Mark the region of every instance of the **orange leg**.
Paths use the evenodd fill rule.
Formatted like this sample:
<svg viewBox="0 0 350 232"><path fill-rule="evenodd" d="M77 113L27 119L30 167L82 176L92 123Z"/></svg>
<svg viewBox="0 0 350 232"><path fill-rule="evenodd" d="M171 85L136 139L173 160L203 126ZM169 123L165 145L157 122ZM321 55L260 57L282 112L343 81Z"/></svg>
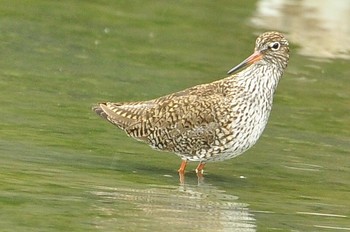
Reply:
<svg viewBox="0 0 350 232"><path fill-rule="evenodd" d="M201 174L202 175L203 175L205 163L201 162L200 162L197 167L196 170L197 175Z"/></svg>
<svg viewBox="0 0 350 232"><path fill-rule="evenodd" d="M187 161L186 160L182 160L182 162L179 169L178 170L179 174L184 174L185 172L186 167L187 165Z"/></svg>
<svg viewBox="0 0 350 232"><path fill-rule="evenodd" d="M200 162L197 167L196 170L197 175L198 179L198 184L199 184L203 183L204 179L204 176L203 175L205 163Z"/></svg>
<svg viewBox="0 0 350 232"><path fill-rule="evenodd" d="M182 160L182 162L179 169L178 170L180 182L182 184L186 183L185 182L185 175L184 177L186 166L187 166L187 162L186 160Z"/></svg>

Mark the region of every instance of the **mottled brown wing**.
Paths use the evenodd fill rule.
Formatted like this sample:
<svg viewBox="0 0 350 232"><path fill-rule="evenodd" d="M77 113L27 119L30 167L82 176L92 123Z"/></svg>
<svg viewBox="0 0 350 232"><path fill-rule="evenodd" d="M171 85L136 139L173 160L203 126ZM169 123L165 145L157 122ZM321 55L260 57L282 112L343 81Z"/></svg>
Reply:
<svg viewBox="0 0 350 232"><path fill-rule="evenodd" d="M152 109L156 107L160 104L166 104L166 101L172 99L176 101L176 99L192 95L195 95L201 90L202 95L207 95L213 94L213 88L204 88L208 90L208 94L205 94L205 92L199 88L201 86L196 86L191 88L175 93L168 95L155 99L147 101L131 102L118 102L114 103L112 102L108 102L100 103L92 108L93 111L113 124L123 129L124 129L138 122L143 119L148 112ZM207 85L200 85L203 86L209 86Z"/></svg>
<svg viewBox="0 0 350 232"><path fill-rule="evenodd" d="M202 148L208 148L214 140L216 129L225 121L219 116L223 113L216 111L217 106L222 106L230 103L225 101L225 94L218 81L210 84L197 86L169 95L149 101L122 103L102 103L94 109L97 113L122 129L130 136L148 143L155 148L172 151L179 153L187 153L197 151Z"/></svg>
<svg viewBox="0 0 350 232"><path fill-rule="evenodd" d="M208 96L199 96L193 95L166 100L158 105L147 113L144 119L139 123L127 128L128 133L135 137L142 138L153 147L158 149L171 151L182 154L193 154L200 151L209 149L214 142L221 123L224 123L221 112L216 111L217 106L227 104L218 94Z"/></svg>

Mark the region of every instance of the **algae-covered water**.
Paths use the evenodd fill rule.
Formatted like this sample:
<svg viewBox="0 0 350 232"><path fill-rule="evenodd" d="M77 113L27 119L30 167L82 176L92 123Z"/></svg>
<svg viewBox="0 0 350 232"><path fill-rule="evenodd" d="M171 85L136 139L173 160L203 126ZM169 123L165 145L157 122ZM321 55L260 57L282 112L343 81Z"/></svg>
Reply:
<svg viewBox="0 0 350 232"><path fill-rule="evenodd" d="M350 32L342 27L341 21L347 22L347 14L342 15L338 9L349 9L348 3L336 8L338 13L316 10L299 2L268 5L269 1L114 1L18 1L2 0L0 10L0 102L0 225L1 231L323 231L350 231L350 78L348 40ZM185 185L180 185L177 173L180 160L177 156L152 150L146 145L130 139L121 131L97 117L91 110L92 105L101 101L131 101L151 99L198 84L210 82L226 76L226 71L252 53L256 36L265 30L278 30L284 32L291 43L291 60L277 91L271 117L263 136L255 147L236 159L206 165L204 182L198 184L194 169L196 164L189 164ZM323 22L323 15L333 15L334 27Z"/></svg>

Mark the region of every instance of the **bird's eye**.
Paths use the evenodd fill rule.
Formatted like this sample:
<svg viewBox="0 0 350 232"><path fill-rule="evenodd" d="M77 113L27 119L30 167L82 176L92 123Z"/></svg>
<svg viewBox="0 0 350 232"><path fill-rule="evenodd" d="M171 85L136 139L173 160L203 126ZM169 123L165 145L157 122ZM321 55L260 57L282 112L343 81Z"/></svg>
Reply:
<svg viewBox="0 0 350 232"><path fill-rule="evenodd" d="M279 49L280 47L280 43L279 42L275 42L270 44L270 48L275 51Z"/></svg>

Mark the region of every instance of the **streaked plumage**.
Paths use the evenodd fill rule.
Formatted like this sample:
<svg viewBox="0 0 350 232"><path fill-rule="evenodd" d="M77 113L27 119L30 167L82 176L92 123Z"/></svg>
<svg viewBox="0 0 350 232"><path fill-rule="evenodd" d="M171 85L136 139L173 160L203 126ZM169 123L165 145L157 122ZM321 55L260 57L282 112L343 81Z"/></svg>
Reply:
<svg viewBox="0 0 350 232"><path fill-rule="evenodd" d="M248 65L251 65L240 72L223 79L207 84L198 85L188 89L148 101L112 103L112 102L101 103L92 109L98 114L123 130L130 136L149 145L153 148L176 153L183 161L179 171L183 175L187 161L200 161L197 171L202 171L205 162L226 160L238 156L254 145L264 130L272 107L273 95L289 59L289 51L288 42L283 35L277 32L266 32L259 36L256 41L255 52L239 65L229 71L230 74Z"/></svg>

